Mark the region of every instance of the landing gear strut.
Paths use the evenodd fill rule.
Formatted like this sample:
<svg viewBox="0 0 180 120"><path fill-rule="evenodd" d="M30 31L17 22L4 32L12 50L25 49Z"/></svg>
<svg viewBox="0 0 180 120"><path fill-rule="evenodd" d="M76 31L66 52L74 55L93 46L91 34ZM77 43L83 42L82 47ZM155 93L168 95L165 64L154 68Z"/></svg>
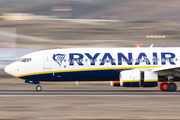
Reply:
<svg viewBox="0 0 180 120"><path fill-rule="evenodd" d="M41 91L42 90L42 86L41 85L37 85L39 86L36 86L36 91Z"/></svg>
<svg viewBox="0 0 180 120"><path fill-rule="evenodd" d="M176 91L177 87L178 86L174 83L161 83L160 86L161 91L168 91L172 92Z"/></svg>

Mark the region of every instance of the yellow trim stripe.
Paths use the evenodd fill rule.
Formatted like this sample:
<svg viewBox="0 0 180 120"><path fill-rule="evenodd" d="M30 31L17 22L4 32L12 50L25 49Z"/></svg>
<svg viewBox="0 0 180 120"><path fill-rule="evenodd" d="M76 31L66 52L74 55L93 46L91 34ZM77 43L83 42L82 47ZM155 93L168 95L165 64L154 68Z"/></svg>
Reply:
<svg viewBox="0 0 180 120"><path fill-rule="evenodd" d="M125 80L122 82L139 82L139 80Z"/></svg>
<svg viewBox="0 0 180 120"><path fill-rule="evenodd" d="M25 74L17 76L15 77L20 77L34 75L44 74L51 73L67 72L73 72L86 71L101 70L109 70L124 69L129 69L144 68L150 68L163 67L161 66L134 66L130 67L116 67L102 68L94 68L84 69L80 69L66 70L52 71L41 72L33 73Z"/></svg>
<svg viewBox="0 0 180 120"><path fill-rule="evenodd" d="M122 82L139 82L141 80L125 80ZM159 80L155 79L153 80L144 80L144 82L157 82Z"/></svg>
<svg viewBox="0 0 180 120"><path fill-rule="evenodd" d="M144 82L158 82L158 79L153 79L155 80L144 80Z"/></svg>

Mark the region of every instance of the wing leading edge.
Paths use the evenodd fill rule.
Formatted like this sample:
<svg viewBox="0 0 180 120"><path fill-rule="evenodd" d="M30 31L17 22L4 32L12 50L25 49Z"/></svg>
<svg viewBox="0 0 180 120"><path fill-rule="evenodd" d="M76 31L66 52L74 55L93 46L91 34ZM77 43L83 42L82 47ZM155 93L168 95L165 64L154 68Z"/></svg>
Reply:
<svg viewBox="0 0 180 120"><path fill-rule="evenodd" d="M180 69L180 65L177 65L173 66L165 66L154 68L150 71L152 72L158 72L168 70L173 70Z"/></svg>

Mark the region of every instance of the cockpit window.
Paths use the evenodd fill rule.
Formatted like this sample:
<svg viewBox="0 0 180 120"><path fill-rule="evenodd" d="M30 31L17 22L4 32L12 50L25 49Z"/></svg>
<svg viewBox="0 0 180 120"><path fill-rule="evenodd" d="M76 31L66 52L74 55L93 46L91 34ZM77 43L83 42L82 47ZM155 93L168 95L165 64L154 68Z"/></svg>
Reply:
<svg viewBox="0 0 180 120"><path fill-rule="evenodd" d="M31 58L23 58L19 60L22 62L30 62L31 60Z"/></svg>

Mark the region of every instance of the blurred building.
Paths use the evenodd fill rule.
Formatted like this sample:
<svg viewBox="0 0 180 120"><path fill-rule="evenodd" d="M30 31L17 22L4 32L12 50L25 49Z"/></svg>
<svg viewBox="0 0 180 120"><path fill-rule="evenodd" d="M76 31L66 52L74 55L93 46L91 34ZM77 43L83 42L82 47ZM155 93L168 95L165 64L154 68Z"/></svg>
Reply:
<svg viewBox="0 0 180 120"><path fill-rule="evenodd" d="M10 27L5 27L7 28L3 27L0 27L0 48L16 48L16 28Z"/></svg>
<svg viewBox="0 0 180 120"><path fill-rule="evenodd" d="M72 10L71 4L72 6L71 2L54 2L52 5L52 11L51 9L53 16L54 16L58 18L71 18Z"/></svg>
<svg viewBox="0 0 180 120"><path fill-rule="evenodd" d="M15 53L16 47L16 28L2 28L4 27L0 28L0 69L2 68L13 60L15 59L15 57L16 51Z"/></svg>
<svg viewBox="0 0 180 120"><path fill-rule="evenodd" d="M34 19L34 15L30 13L7 13L3 14L3 19L6 20L30 20Z"/></svg>

